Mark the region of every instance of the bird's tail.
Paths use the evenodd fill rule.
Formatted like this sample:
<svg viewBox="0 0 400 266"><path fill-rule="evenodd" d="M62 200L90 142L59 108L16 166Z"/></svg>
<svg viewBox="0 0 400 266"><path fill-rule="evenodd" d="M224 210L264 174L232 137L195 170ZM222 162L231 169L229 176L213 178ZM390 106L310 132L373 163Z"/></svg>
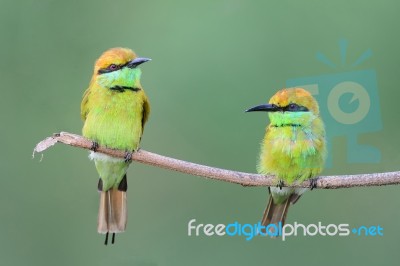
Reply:
<svg viewBox="0 0 400 266"><path fill-rule="evenodd" d="M105 244L107 245L108 239L108 234L112 232L112 244L115 240L115 233L119 233L125 231L127 220L127 200L126 195L127 185L126 176L124 176L118 188L112 188L107 191L100 191L100 202L98 216L98 232L102 234L106 234Z"/></svg>
<svg viewBox="0 0 400 266"><path fill-rule="evenodd" d="M277 232L274 230L279 227L279 222L283 226L285 222L288 210L290 205L295 203L298 199L301 196L294 193L287 197L284 201L279 203L275 203L271 193L270 193L268 204L263 214L261 222L261 226L268 226L269 224L273 224L277 226L270 226L268 229L270 236L277 236ZM262 233L266 233L265 231Z"/></svg>
<svg viewBox="0 0 400 266"><path fill-rule="evenodd" d="M272 195L270 195L268 204L265 210L262 218L261 223L264 227L270 224L274 224L278 225L280 221L282 224L282 226L284 225L288 209L291 201L289 196L284 202L278 204L274 202Z"/></svg>

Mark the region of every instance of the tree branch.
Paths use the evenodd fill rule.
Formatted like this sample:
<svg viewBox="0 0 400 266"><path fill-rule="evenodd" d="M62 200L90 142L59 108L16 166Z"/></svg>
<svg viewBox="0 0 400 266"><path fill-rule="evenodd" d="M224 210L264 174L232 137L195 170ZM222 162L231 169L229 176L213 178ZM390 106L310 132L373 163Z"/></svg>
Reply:
<svg viewBox="0 0 400 266"><path fill-rule="evenodd" d="M140 149L132 155L132 160L142 163L180 172L192 175L200 176L212 179L234 183L246 186L275 186L274 176L268 176L234 171L211 167L171 158L146 151ZM376 186L400 184L400 171L392 172L353 175L325 176L319 176L316 182L316 188L333 189L366 186ZM37 144L33 152L33 156L38 152L42 152L57 143L63 143L71 146L78 147L90 150L92 142L84 137L66 132L61 132L54 135L43 140ZM115 157L121 158L125 158L125 151L111 149L101 146L95 151ZM310 187L310 181L306 181L300 184L294 184L289 187Z"/></svg>

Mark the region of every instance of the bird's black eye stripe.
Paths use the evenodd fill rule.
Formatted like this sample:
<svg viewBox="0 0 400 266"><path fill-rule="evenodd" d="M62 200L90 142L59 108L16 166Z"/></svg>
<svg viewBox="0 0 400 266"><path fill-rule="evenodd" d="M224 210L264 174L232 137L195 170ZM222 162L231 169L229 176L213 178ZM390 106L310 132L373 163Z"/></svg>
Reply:
<svg viewBox="0 0 400 266"><path fill-rule="evenodd" d="M305 107L297 104L295 103L291 103L286 106L282 107L281 106L281 110L284 112L305 112L309 111L308 108Z"/></svg>
<svg viewBox="0 0 400 266"><path fill-rule="evenodd" d="M127 62L127 63L119 65L115 64L110 64L107 68L103 68L98 70L98 74L110 73L111 72L119 70L123 68L128 65L129 62Z"/></svg>

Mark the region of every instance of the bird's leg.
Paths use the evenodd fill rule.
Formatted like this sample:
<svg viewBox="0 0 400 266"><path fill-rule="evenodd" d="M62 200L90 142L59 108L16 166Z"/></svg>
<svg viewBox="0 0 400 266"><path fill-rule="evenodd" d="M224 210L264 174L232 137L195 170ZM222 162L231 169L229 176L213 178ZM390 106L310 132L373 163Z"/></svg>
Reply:
<svg viewBox="0 0 400 266"><path fill-rule="evenodd" d="M90 150L93 150L91 151L96 152L99 146L99 145L96 141L92 141L92 144Z"/></svg>
<svg viewBox="0 0 400 266"><path fill-rule="evenodd" d="M108 243L108 234L110 233L107 232L105 237L105 241L104 244L107 245Z"/></svg>
<svg viewBox="0 0 400 266"><path fill-rule="evenodd" d="M141 149L139 146L136 150L132 151L126 151L125 154L125 162L128 163L132 161L132 156L134 152L137 152L141 150Z"/></svg>
<svg viewBox="0 0 400 266"><path fill-rule="evenodd" d="M284 182L281 178L278 182L276 187L279 187L280 189L281 191L283 186L284 186Z"/></svg>
<svg viewBox="0 0 400 266"><path fill-rule="evenodd" d="M314 188L317 188L317 182L318 178L311 178L310 181L310 187L312 191Z"/></svg>
<svg viewBox="0 0 400 266"><path fill-rule="evenodd" d="M124 156L125 162L126 163L130 163L132 160L132 156L133 152L128 151L126 152L125 153L125 158Z"/></svg>
<svg viewBox="0 0 400 266"><path fill-rule="evenodd" d="M116 243L115 242L115 233L113 233L112 236L112 244Z"/></svg>

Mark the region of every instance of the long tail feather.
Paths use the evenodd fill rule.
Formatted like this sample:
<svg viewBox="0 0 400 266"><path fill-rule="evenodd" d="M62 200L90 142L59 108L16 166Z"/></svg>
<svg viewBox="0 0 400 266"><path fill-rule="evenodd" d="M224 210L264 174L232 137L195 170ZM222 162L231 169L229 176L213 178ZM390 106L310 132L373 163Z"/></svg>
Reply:
<svg viewBox="0 0 400 266"><path fill-rule="evenodd" d="M100 191L100 201L98 217L98 232L102 234L113 233L117 233L125 231L127 220L127 207L126 192L114 188L107 191Z"/></svg>
<svg viewBox="0 0 400 266"><path fill-rule="evenodd" d="M275 228L279 228L279 222L283 226L285 222L288 210L290 205L296 203L300 196L296 193L292 193L294 194L289 195L285 201L278 204L274 202L272 194L270 194L268 203L263 215L261 222L262 226L267 226L270 224L274 224L277 226L271 226L267 229L270 236L277 236L277 232L275 232ZM264 229L262 233L267 233Z"/></svg>
<svg viewBox="0 0 400 266"><path fill-rule="evenodd" d="M278 204L274 203L274 201L271 195L270 194L269 201L267 207L264 212L261 222L262 226L266 226L269 224L274 224L278 225L280 221L281 222L283 227L285 223L286 216L291 202L291 197L288 197L284 203Z"/></svg>

